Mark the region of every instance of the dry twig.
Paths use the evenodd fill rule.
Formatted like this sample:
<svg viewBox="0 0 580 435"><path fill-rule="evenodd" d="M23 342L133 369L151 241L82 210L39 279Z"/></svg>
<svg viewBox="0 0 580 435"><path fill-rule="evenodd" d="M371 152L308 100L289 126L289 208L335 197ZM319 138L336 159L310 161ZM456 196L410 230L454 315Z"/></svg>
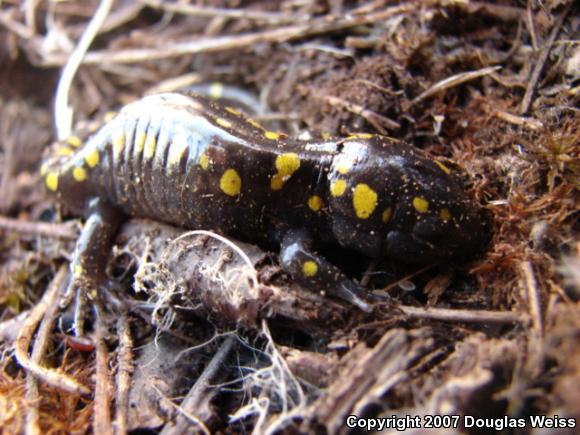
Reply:
<svg viewBox="0 0 580 435"><path fill-rule="evenodd" d="M201 17L215 17L235 19L245 19L255 21L263 21L274 24L287 23L294 23L307 20L307 16L299 16L287 14L275 13L251 10L230 8L216 8L205 6L199 6L191 4L173 3L163 2L159 0L140 0L140 2L150 7L173 13Z"/></svg>
<svg viewBox="0 0 580 435"><path fill-rule="evenodd" d="M500 69L500 66L493 66L474 71L470 71L454 75L443 80L435 84L411 101L411 105L414 105L420 101L444 90L446 90L464 83L492 73Z"/></svg>
<svg viewBox="0 0 580 435"><path fill-rule="evenodd" d="M467 310L439 308L423 308L410 306L398 305L395 307L410 317L424 319L429 319L441 321L458 322L480 323L484 324L489 323L507 324L516 323L526 323L528 320L527 316L518 313L482 310Z"/></svg>
<svg viewBox="0 0 580 435"><path fill-rule="evenodd" d="M105 340L106 330L106 326L104 322L104 313L99 299L94 301L95 322L96 358L96 375L95 388L94 411L93 430L95 434L113 435L113 427L111 423L110 406L110 393L111 388L110 381L110 376L108 364L108 352Z"/></svg>
<svg viewBox="0 0 580 435"><path fill-rule="evenodd" d="M158 49L137 49L88 52L82 61L83 64L120 63L134 63L164 59L198 53L241 49L254 46L264 42L280 43L292 40L345 29L357 26L384 20L390 17L407 12L416 6L412 4L395 6L379 12L357 17L334 18L321 17L304 24L277 28L260 32L212 38L201 38L191 41L168 44ZM67 61L67 57L61 55L50 57L44 56L43 66L48 67L61 66Z"/></svg>
<svg viewBox="0 0 580 435"><path fill-rule="evenodd" d="M498 118L510 123L516 125L534 130L540 130L543 126L542 122L535 118L530 117L526 117L514 115L504 111L499 110L494 113Z"/></svg>
<svg viewBox="0 0 580 435"><path fill-rule="evenodd" d="M210 383L212 383L217 374L224 367L224 361L232 349L236 341L235 337L230 335L224 341L209 363L194 384L178 409L180 413L173 425L166 425L160 435L178 435L186 432L192 423L198 427L202 433L207 434L211 433L204 423L214 414L209 412L209 403L217 391L210 388Z"/></svg>
<svg viewBox="0 0 580 435"><path fill-rule="evenodd" d="M30 361L34 364L41 365L49 347L52 330L58 311L58 304L54 302L49 304L43 318L37 333ZM39 423L40 415L39 409L40 405L40 398L38 381L31 372L27 373L26 392L26 400L31 404L26 414L26 434L42 434ZM60 270L66 270L66 266L62 266Z"/></svg>
<svg viewBox="0 0 580 435"><path fill-rule="evenodd" d="M46 368L39 365L29 358L28 351L35 330L38 324L52 305L58 304L58 296L68 275L67 269L64 265L59 270L48 289L39 303L32 309L17 338L15 345L15 356L21 366L45 383L73 394L89 394L90 390L72 378L68 376Z"/></svg>
<svg viewBox="0 0 580 435"><path fill-rule="evenodd" d="M340 98L331 96L321 96L320 98L330 104L344 108L352 113L359 115L365 119L378 131L382 134L386 134L386 131L383 126L391 130L397 130L401 127L399 123L375 112L364 108L364 107L344 100Z"/></svg>
<svg viewBox="0 0 580 435"><path fill-rule="evenodd" d="M520 106L520 114L525 114L529 109L536 87L538 80L546 62L552 46L560 31L563 23L569 12L572 6L573 2L570 2L564 11L560 14L553 27L549 37L542 49L535 64L525 93Z"/></svg>
<svg viewBox="0 0 580 435"><path fill-rule="evenodd" d="M529 261L523 261L520 266L520 271L525 289L525 293L529 306L532 330L528 340L528 369L533 376L537 376L542 369L544 354L543 356L544 326L542 307L542 290L536 281L532 265Z"/></svg>
<svg viewBox="0 0 580 435"><path fill-rule="evenodd" d="M118 366L116 380L116 394L115 409L116 409L114 426L116 434L122 435L127 433L127 420L129 401L129 395L131 383L131 374L133 371L133 364L132 349L133 345L127 312L121 308L117 326L117 332L119 339L118 360Z"/></svg>
<svg viewBox="0 0 580 435"><path fill-rule="evenodd" d="M76 240L79 234L77 221L71 221L64 223L57 224L38 222L28 222L17 219L8 218L0 215L0 228L10 231L38 236L44 236L54 238L69 240Z"/></svg>
<svg viewBox="0 0 580 435"><path fill-rule="evenodd" d="M54 106L54 113L57 136L57 140L63 140L67 138L71 135L73 119L72 109L68 103L68 95L75 75L81 63L84 56L100 29L108 15L114 0L101 0L100 4L75 49L68 59L62 73L57 87Z"/></svg>

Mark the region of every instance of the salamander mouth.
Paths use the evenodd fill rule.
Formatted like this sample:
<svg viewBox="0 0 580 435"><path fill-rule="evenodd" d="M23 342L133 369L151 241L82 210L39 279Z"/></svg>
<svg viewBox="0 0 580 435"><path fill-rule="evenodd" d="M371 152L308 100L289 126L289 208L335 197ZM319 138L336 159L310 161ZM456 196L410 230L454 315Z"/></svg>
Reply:
<svg viewBox="0 0 580 435"><path fill-rule="evenodd" d="M448 262L454 259L461 261L466 261L473 257L477 252L478 243L475 236L467 242L464 238L456 239L452 234L448 234L441 238L430 240L412 233L406 233L401 231L393 230L388 233L385 240L385 255L395 260L410 264L435 264Z"/></svg>

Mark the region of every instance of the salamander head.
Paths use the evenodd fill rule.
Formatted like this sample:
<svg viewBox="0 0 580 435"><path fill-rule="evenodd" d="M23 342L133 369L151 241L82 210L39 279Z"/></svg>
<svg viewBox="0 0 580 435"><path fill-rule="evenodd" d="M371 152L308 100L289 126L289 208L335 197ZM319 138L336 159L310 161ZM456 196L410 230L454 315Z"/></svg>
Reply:
<svg viewBox="0 0 580 435"><path fill-rule="evenodd" d="M430 159L407 145L389 142L379 139L371 139L358 142L347 142L333 163L329 177L330 206L333 231L340 243L375 258L384 256L410 263L436 263L454 258L463 259L479 251L489 237L486 220L479 206L467 195L455 173L456 169Z"/></svg>
<svg viewBox="0 0 580 435"><path fill-rule="evenodd" d="M480 250L489 239L489 231L488 222L480 206L473 201L456 183L448 180L439 180L439 185L426 190L410 191L400 196L399 206L395 208L392 225L385 235L384 251L388 257L400 258L405 261L416 263L438 263L452 259L467 260ZM417 183L421 185L425 180L419 179Z"/></svg>

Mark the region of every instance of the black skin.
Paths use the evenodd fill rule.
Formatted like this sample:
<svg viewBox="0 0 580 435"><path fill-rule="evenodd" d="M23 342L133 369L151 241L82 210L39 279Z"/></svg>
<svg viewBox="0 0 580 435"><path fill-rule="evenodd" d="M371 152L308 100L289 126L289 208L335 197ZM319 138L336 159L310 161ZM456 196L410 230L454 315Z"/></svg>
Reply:
<svg viewBox="0 0 580 435"><path fill-rule="evenodd" d="M281 247L281 266L295 281L308 288L342 298L369 312L370 306L362 299L360 288L337 268L312 250L313 245L342 246L356 250L372 258L388 257L411 263L426 264L465 258L478 251L486 239L486 226L480 208L464 191L454 169L450 169L408 145L383 136L361 135L318 142L288 139L283 135L267 131L238 112L196 95L162 94L144 98L127 106L71 156L53 157L42 166L46 183L63 205L86 218L87 222L78 243L71 269L86 278L102 278L106 255L119 224L126 217L145 217L193 229L207 229L261 244Z"/></svg>

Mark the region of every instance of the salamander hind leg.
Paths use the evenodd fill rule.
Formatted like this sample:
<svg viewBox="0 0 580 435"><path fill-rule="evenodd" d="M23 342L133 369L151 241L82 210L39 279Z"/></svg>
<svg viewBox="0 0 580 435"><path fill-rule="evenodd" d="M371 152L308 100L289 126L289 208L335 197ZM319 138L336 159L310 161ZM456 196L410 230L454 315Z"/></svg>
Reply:
<svg viewBox="0 0 580 435"><path fill-rule="evenodd" d="M83 335L84 330L83 323L84 301L91 296L90 292L98 289L106 281L105 268L113 238L118 228L120 217L118 212L113 208L105 204L100 199L95 199L89 204L88 217L76 245L71 264L71 277L67 291L70 296L77 292L74 329L76 335Z"/></svg>
<svg viewBox="0 0 580 435"><path fill-rule="evenodd" d="M350 279L335 266L311 250L311 238L306 230L289 230L282 238L280 258L282 267L292 278L296 282L315 291L324 292L349 302L366 312L373 310L360 296L361 291L359 286Z"/></svg>

